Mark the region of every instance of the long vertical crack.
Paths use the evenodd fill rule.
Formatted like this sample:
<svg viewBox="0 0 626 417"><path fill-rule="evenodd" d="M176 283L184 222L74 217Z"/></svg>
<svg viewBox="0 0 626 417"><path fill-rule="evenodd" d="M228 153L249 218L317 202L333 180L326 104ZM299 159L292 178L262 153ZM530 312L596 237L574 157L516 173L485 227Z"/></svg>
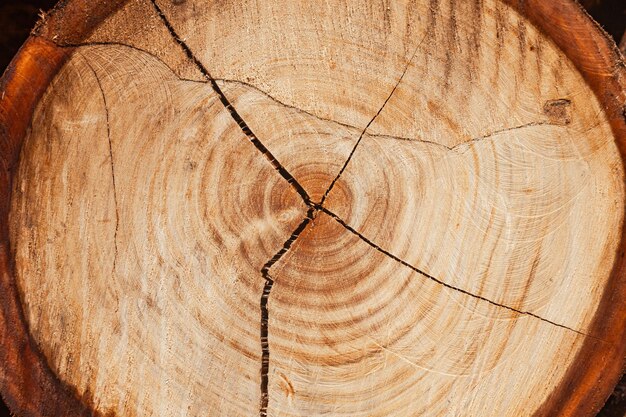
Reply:
<svg viewBox="0 0 626 417"><path fill-rule="evenodd" d="M115 213L116 221L115 219L114 242L114 253L112 270L112 274L115 274L117 269L118 247L118 240L119 218L120 220L117 193L117 189L115 175L113 145L112 147L109 110L105 93L97 73L86 57L81 54L81 56L86 64L93 74L97 83L104 105L106 126L111 173Z"/></svg>
<svg viewBox="0 0 626 417"><path fill-rule="evenodd" d="M237 124L241 130L252 143L266 158L278 172L294 189L306 204L310 207L311 199L307 192L295 178L279 161L265 145L260 140L231 103L209 71L195 55L187 44L178 34L155 0L150 0L157 14L173 38L181 48L185 54L194 64L207 80L223 105L227 110L232 118Z"/></svg>
<svg viewBox="0 0 626 417"><path fill-rule="evenodd" d="M268 335L269 337L269 316L268 303L274 281L269 272L272 266L282 258L286 254L297 239L314 217L315 208L310 207L304 219L296 228L290 236L285 242L279 251L275 253L273 257L265 263L261 270L262 275L265 280L263 291L260 302L261 316L261 323L260 334L262 350L261 377L261 400L259 413L260 417L266 417L269 400L269 365L270 353Z"/></svg>

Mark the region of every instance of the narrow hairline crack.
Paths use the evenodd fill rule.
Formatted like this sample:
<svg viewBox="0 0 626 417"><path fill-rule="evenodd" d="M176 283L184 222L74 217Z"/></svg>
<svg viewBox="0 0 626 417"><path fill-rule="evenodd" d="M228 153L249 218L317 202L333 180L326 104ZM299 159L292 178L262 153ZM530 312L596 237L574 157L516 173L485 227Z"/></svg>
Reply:
<svg viewBox="0 0 626 417"><path fill-rule="evenodd" d="M562 324L552 321L529 311L519 310L504 304L498 303L484 297L447 283L436 277L412 265L388 251L382 248L352 227L340 217L330 210L316 204L316 208L335 220L339 224L348 231L353 234L374 249L395 261L444 287L476 299L490 304L500 308L508 310L520 315L524 315L535 318L539 320L560 328L573 332L581 336L591 338L606 343L610 343L604 340Z"/></svg>
<svg viewBox="0 0 626 417"><path fill-rule="evenodd" d="M112 276L116 273L117 268L118 248L118 241L119 219L120 219L117 193L116 178L115 180L114 156L111 135L109 110L104 90L99 77L97 73L86 57L79 53L94 76L98 86L103 101L105 113L107 135L109 155L110 162L114 204L116 220L114 234L114 253L112 269Z"/></svg>
<svg viewBox="0 0 626 417"><path fill-rule="evenodd" d="M377 112L365 126L342 167L329 186L323 195L318 205L322 208L325 201L334 187L336 183L347 168L359 145L370 126L374 123L392 97L408 71L412 62L416 55L420 47L426 38L426 34L420 41L415 48L402 73L389 94Z"/></svg>
<svg viewBox="0 0 626 417"><path fill-rule="evenodd" d="M514 126L501 128L482 135L467 140L459 143L453 146L448 146L444 144L437 142L424 139L411 138L407 137L395 136L380 134L370 134L369 136L371 137L417 143L423 143L438 146L446 149L446 150L460 153L464 152L458 148L465 146L470 146L475 143L485 140L504 133L540 126L560 126L560 125L546 121L536 121L534 122L529 122Z"/></svg>
<svg viewBox="0 0 626 417"><path fill-rule="evenodd" d="M302 199L307 206L311 206L311 201L310 197L304 188L295 178L278 160L272 153L260 140L241 116L226 96L208 70L195 55L187 44L178 34L155 0L150 0L156 12L172 37L181 48L185 54L194 64L207 80L223 105L230 115L253 145L260 151L278 172L292 187Z"/></svg>

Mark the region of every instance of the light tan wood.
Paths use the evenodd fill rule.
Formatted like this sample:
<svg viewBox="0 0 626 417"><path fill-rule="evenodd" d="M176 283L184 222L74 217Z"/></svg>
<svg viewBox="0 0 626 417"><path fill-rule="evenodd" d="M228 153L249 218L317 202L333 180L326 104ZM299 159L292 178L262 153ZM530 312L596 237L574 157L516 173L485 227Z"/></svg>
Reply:
<svg viewBox="0 0 626 417"><path fill-rule="evenodd" d="M434 2L273 2L129 1L82 42L58 37L59 45L76 48L35 109L14 181L9 224L16 278L30 332L55 375L92 401L95 411L123 416L265 416L533 416L561 383L587 340L610 344L593 334L592 325L617 257L624 218L624 170L614 133L602 106L569 57L515 9L497 0Z"/></svg>

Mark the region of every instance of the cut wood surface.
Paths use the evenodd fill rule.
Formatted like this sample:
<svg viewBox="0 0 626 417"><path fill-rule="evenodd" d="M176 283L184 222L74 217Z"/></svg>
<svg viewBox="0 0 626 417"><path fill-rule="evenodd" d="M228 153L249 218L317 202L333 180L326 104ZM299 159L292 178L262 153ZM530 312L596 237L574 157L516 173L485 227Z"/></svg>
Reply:
<svg viewBox="0 0 626 417"><path fill-rule="evenodd" d="M64 3L44 18L2 79L0 109L1 279L0 390L17 415L188 416L594 416L619 378L625 350L626 284L624 277L624 158L626 134L626 71L618 50L576 4L565 0L325 1L112 1L100 4L75 0Z"/></svg>

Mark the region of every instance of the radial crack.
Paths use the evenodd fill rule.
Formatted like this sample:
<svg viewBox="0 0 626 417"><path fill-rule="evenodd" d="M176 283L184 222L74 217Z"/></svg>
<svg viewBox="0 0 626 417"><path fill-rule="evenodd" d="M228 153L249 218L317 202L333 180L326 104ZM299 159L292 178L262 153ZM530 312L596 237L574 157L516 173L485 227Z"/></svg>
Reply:
<svg viewBox="0 0 626 417"><path fill-rule="evenodd" d="M223 106L227 109L233 120L237 123L241 130L248 138L252 143L266 158L278 172L294 189L300 196L306 205L311 206L311 199L306 191L295 178L278 160L264 144L260 140L230 102L219 86L215 79L208 70L194 54L184 40L180 37L155 0L151 0L153 7L172 37L182 49L186 55L194 64L207 80L216 94L217 94Z"/></svg>
<svg viewBox="0 0 626 417"><path fill-rule="evenodd" d="M115 174L112 140L111 139L109 111L105 93L100 80L94 68L84 56L79 53L94 76L98 86L104 105L107 134L109 156L110 162L113 193L116 220L114 234L114 252L112 274L115 274L117 268L118 246L119 212Z"/></svg>
<svg viewBox="0 0 626 417"><path fill-rule="evenodd" d="M269 400L269 394L268 390L269 382L269 361L270 357L269 342L269 316L268 303L272 288L274 284L274 279L270 276L269 271L273 265L281 259L288 251L313 218L315 210L312 206L308 210L305 218L297 227L276 254L264 264L261 270L262 275L265 280L263 291L260 301L261 318L260 335L262 351L261 374L261 382L260 386L261 392L261 400L259 413L260 417L266 417Z"/></svg>
<svg viewBox="0 0 626 417"><path fill-rule="evenodd" d="M500 308L508 310L520 315L524 315L532 317L555 326L575 333L582 336L589 337L603 341L593 336L559 323L550 320L528 311L519 310L504 304L498 303L479 295L470 292L461 288L451 285L424 271L412 265L377 245L348 224L336 214L324 207L316 205L318 209L331 217L347 230L358 237L364 242L376 250L397 262L444 287L490 304Z"/></svg>
<svg viewBox="0 0 626 417"><path fill-rule="evenodd" d="M339 172L332 181L319 202L319 206L322 207L325 201L339 179L347 167L368 129L381 113L393 95L404 78L419 48L425 39L425 36L417 45L411 57L407 63L401 75L395 84L393 88L375 115L371 119L364 128Z"/></svg>
<svg viewBox="0 0 626 417"><path fill-rule="evenodd" d="M268 386L269 384L269 362L270 356L268 335L269 337L269 311L267 306L269 298L274 281L267 272L263 274L265 281L260 302L261 316L260 336L262 352L261 371L261 382L260 386L261 392L261 399L259 413L260 417L266 417L269 400Z"/></svg>
<svg viewBox="0 0 626 417"><path fill-rule="evenodd" d="M380 138L384 138L396 140L434 145L444 148L449 151L454 151L461 152L457 149L465 145L465 146L488 139L503 133L539 126L555 126L555 124L548 121L536 121L534 122L530 122L519 125L504 128L493 131L477 137L475 137L459 143L453 146L448 146L441 143L424 139L420 139L407 137L386 135L382 134L370 134L369 137Z"/></svg>

